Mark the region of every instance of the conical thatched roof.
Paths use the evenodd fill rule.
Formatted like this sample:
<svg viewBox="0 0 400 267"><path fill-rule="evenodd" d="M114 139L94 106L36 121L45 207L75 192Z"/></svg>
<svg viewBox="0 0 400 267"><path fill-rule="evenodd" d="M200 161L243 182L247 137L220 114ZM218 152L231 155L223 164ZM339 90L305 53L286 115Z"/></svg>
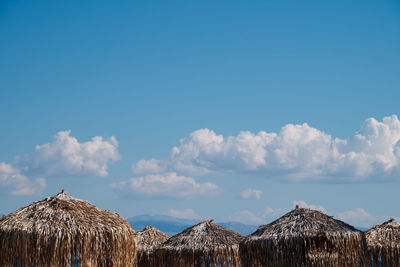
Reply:
<svg viewBox="0 0 400 267"><path fill-rule="evenodd" d="M390 220L380 225L375 226L368 230L365 234L366 238L368 260L371 264L372 260L375 263L374 266L378 266L378 262L381 261L382 266L400 266L400 224L393 219Z"/></svg>
<svg viewBox="0 0 400 267"><path fill-rule="evenodd" d="M363 240L362 233L358 231L353 227L341 221L335 219L321 212L309 209L295 207L296 209L286 214L270 224L260 226L256 232L250 235L240 243L240 249L241 260L244 266L352 266L356 266L363 258Z"/></svg>
<svg viewBox="0 0 400 267"><path fill-rule="evenodd" d="M148 226L140 231L136 232L135 237L137 256L137 266L143 267L152 266L152 260L150 256L154 249L166 241L169 237L165 234L152 226Z"/></svg>
<svg viewBox="0 0 400 267"><path fill-rule="evenodd" d="M155 266L167 266L171 267L186 266L239 266L239 243L242 237L239 233L227 229L212 222L212 220L207 220L187 229L180 233L172 237L160 246L154 253Z"/></svg>
<svg viewBox="0 0 400 267"><path fill-rule="evenodd" d="M132 266L135 261L135 252L134 231L128 223L119 215L96 207L83 200L76 199L70 196L62 190L59 194L34 203L0 219L0 266L67 266L74 265L78 259L80 266L106 266L111 263L115 266Z"/></svg>

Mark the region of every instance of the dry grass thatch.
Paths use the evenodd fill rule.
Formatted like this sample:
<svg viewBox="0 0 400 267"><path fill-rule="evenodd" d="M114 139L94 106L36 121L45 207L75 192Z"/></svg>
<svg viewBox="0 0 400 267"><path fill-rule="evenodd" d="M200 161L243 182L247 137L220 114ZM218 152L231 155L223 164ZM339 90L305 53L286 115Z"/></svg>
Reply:
<svg viewBox="0 0 400 267"><path fill-rule="evenodd" d="M153 253L154 261L154 266L176 267L189 266L238 266L240 262L239 257L239 243L243 237L240 234L213 223L212 220L208 220L191 227L172 237L164 243Z"/></svg>
<svg viewBox="0 0 400 267"><path fill-rule="evenodd" d="M381 262L382 266L400 266L400 224L393 219L390 220L380 225L375 226L370 229L365 233L367 246L367 255L369 264L375 263L374 266L379 266L379 262Z"/></svg>
<svg viewBox="0 0 400 267"><path fill-rule="evenodd" d="M363 262L363 247L364 243L362 233L351 226L318 211L296 207L296 209L290 212L273 222L267 225L260 226L256 232L250 235L240 243L240 255L243 266L335 266L357 266Z"/></svg>
<svg viewBox="0 0 400 267"><path fill-rule="evenodd" d="M137 266L146 267L153 266L152 262L152 258L150 256L154 249L161 244L168 240L169 237L165 234L157 229L151 226L147 226L147 227L140 231L136 232L135 237L137 256L136 258L137 262Z"/></svg>
<svg viewBox="0 0 400 267"><path fill-rule="evenodd" d="M130 225L119 215L96 207L85 201L73 198L62 190L59 194L34 203L0 219L0 266L73 266L78 259L81 266L133 266L136 256L135 252L134 231Z"/></svg>

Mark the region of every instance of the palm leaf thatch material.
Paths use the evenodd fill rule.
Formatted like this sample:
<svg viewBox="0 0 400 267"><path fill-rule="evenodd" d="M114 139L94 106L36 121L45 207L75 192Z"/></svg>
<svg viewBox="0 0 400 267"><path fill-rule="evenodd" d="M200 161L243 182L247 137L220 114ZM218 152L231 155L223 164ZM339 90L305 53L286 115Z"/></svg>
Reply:
<svg viewBox="0 0 400 267"><path fill-rule="evenodd" d="M154 249L161 244L168 240L169 237L165 234L152 226L148 226L140 231L136 232L135 237L136 248L137 254L136 261L137 259L137 266L142 267L148 267L153 266L152 262L152 258L150 256Z"/></svg>
<svg viewBox="0 0 400 267"><path fill-rule="evenodd" d="M160 246L154 253L154 266L171 267L194 266L192 267L203 266L239 266L240 262L239 257L239 243L243 237L239 233L229 230L219 225L213 223L211 219L200 223L192 227L186 229L182 232L172 237Z"/></svg>
<svg viewBox="0 0 400 267"><path fill-rule="evenodd" d="M361 262L363 258L363 237L362 233L351 226L318 211L296 207L296 209L286 214L280 218L269 224L260 226L256 232L250 235L240 243L240 255L243 266L334 266L358 266Z"/></svg>
<svg viewBox="0 0 400 267"><path fill-rule="evenodd" d="M367 246L367 253L368 261L371 265L374 264L374 266L379 266L379 262L381 262L381 266L400 266L400 224L393 219L390 220L380 225L375 226L370 229L365 233Z"/></svg>
<svg viewBox="0 0 400 267"><path fill-rule="evenodd" d="M136 256L135 252L134 231L130 225L119 215L96 207L83 200L76 199L70 196L62 190L59 194L34 203L0 219L0 266L68 266L75 265L78 259L80 266L107 266L111 264L115 266L133 266Z"/></svg>

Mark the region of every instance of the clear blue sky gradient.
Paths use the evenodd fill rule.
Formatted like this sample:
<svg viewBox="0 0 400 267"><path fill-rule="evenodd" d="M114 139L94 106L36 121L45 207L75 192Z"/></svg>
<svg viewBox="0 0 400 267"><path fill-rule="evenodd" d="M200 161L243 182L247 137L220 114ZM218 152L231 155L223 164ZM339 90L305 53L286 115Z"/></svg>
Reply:
<svg viewBox="0 0 400 267"><path fill-rule="evenodd" d="M201 128L209 128L225 136L236 135L240 130L277 132L288 123L306 123L336 137L345 138L356 132L366 118L373 117L377 119L394 114L400 115L400 3L396 1L349 1L345 0L325 1L39 1L6 1L0 2L0 162L13 163L14 157L33 151L36 145L48 143L58 131L70 129L79 142L87 141L94 136L116 136L122 160L109 165L108 177L67 177L47 178L47 187L41 196L12 196L3 192L0 196L0 213L6 213L65 188L73 195L128 217L145 213L161 213L173 209L180 210L190 208L202 216L226 221L233 212L248 210L256 213L268 208L289 207L293 200L303 200L310 204L323 205L328 212L340 212L362 208L374 215L399 216L399 182L350 184L280 183L262 178L238 175L218 175L195 178L199 181L211 181L219 185L220 192L217 196L180 200L120 198L110 187L110 183L132 178L131 164L143 158L165 158L173 146L178 145L180 139ZM264 191L261 199L244 200L239 197L241 190L252 187Z"/></svg>

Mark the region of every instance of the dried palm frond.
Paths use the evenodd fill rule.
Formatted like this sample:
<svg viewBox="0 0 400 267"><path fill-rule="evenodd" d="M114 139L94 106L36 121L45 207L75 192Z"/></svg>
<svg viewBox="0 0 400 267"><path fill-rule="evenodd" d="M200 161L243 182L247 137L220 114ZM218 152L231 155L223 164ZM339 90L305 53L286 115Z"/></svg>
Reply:
<svg viewBox="0 0 400 267"><path fill-rule="evenodd" d="M153 266L152 261L152 257L150 256L154 249L166 241L169 237L165 234L152 226L148 226L142 230L135 233L135 239L137 255L136 259L137 261L137 266L142 267L148 267Z"/></svg>
<svg viewBox="0 0 400 267"><path fill-rule="evenodd" d="M80 266L107 266L111 264L115 266L133 266L136 256L135 252L134 231L130 225L119 215L96 207L83 200L70 197L63 189L59 194L34 203L0 219L0 266L74 266L78 260Z"/></svg>
<svg viewBox="0 0 400 267"><path fill-rule="evenodd" d="M309 209L295 207L296 209L286 214L280 218L269 224L260 226L257 231L246 238L240 243L240 255L243 266L297 266L301 267L306 266L357 266L362 263L364 242L362 233L351 226L341 221L335 219L321 212Z"/></svg>
<svg viewBox="0 0 400 267"><path fill-rule="evenodd" d="M367 259L370 264L375 266L379 266L379 261L381 264L381 266L400 266L400 224L393 219L390 220L380 225L375 226L370 229L365 233L367 246Z"/></svg>
<svg viewBox="0 0 400 267"><path fill-rule="evenodd" d="M219 225L213 223L212 220L208 220L191 227L172 237L164 243L153 253L154 261L154 266L167 267L196 266L239 266L240 262L239 255L239 243L243 237L239 233L229 230Z"/></svg>

